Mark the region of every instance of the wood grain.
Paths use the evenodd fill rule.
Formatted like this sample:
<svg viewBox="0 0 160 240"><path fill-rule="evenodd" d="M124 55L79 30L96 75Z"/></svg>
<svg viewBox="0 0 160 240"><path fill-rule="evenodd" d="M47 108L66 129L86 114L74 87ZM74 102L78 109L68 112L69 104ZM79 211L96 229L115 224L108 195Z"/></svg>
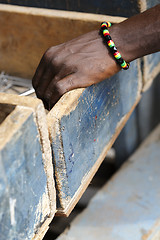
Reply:
<svg viewBox="0 0 160 240"><path fill-rule="evenodd" d="M25 6L45 8L72 11L84 12L101 14L105 14L115 16L119 16L130 17L153 6L157 4L159 4L159 0L127 0L129 1L123 0L119 1L119 0L106 1L100 0L92 0L91 2L87 2L84 0L70 0L68 1L64 0L58 1L60 0L31 0L33 1L27 0L23 1L19 0L1 0L1 3L6 3Z"/></svg>
<svg viewBox="0 0 160 240"><path fill-rule="evenodd" d="M141 76L139 72L139 64L135 60L130 71L117 73L117 75L98 84L85 89L74 90L64 95L61 99L48 114L47 117L53 154L53 162L54 166L57 192L57 204L58 210L57 214L68 215L75 205L88 185L90 181L103 159L106 152L112 145L126 121L140 99L141 86Z"/></svg>
<svg viewBox="0 0 160 240"><path fill-rule="evenodd" d="M41 100L24 97L20 97L13 95L0 93L0 107L6 114L6 109L10 110L2 121L0 127L0 167L1 171L0 180L0 214L0 239L37 239L46 231L56 211L55 200L55 189L53 177L53 170L50 145L48 135L45 112Z"/></svg>
<svg viewBox="0 0 160 240"><path fill-rule="evenodd" d="M112 178L93 198L86 209L72 222L69 229L59 236L57 240L67 240L71 239L76 240L81 240L87 238L89 240L96 240L99 236L101 240L121 240L119 239L128 240L156 240L160 239L160 218L159 220L160 211L158 206L160 201L159 188L160 174L159 176L160 160L160 124L147 139L143 143L139 148Z"/></svg>
<svg viewBox="0 0 160 240"><path fill-rule="evenodd" d="M143 80L143 86L142 90L143 92L147 90L148 90L148 89L151 85L153 81L160 72L160 52L156 52L158 53L151 54L142 58L142 64Z"/></svg>
<svg viewBox="0 0 160 240"><path fill-rule="evenodd" d="M10 74L27 78L32 78L36 68L45 50L54 45L62 43L78 36L85 33L96 29L98 30L101 22L107 19L114 23L124 20L124 18L112 17L101 15L82 13L63 11L22 7L6 5L0 4L0 21L1 25L0 32L0 70L3 70Z"/></svg>

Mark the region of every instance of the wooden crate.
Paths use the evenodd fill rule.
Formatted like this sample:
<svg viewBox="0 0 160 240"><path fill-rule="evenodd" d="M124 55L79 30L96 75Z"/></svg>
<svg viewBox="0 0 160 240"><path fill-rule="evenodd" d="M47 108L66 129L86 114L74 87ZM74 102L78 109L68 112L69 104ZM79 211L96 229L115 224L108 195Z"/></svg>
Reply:
<svg viewBox="0 0 160 240"><path fill-rule="evenodd" d="M55 201L56 197L53 176L52 159L45 113L41 100L24 97L19 97L14 95L1 93L0 96L0 168L1 172L0 177L0 239L41 239L47 230L50 223L55 213L56 207Z"/></svg>
<svg viewBox="0 0 160 240"><path fill-rule="evenodd" d="M134 61L129 71L118 73L113 77L103 82L85 89L77 89L65 94L47 115L47 121L51 143L52 152L57 194L57 214L62 215L69 215L69 214L85 190L104 158L108 150L112 145L133 110L140 99L142 86L140 66L139 61ZM72 38L95 29L99 29L100 22L107 19L114 23L124 20L124 18L106 16L100 15L41 9L0 5L0 20L1 24L0 33L0 70L4 70L9 74L27 78L31 78L43 52L49 47L68 40ZM14 104L20 99L21 105L25 107L26 102L39 102L37 99L23 98L15 96L10 96ZM44 113L42 121L46 121L46 117ZM5 156L9 156L10 152L6 151ZM32 136L27 136L28 142L29 140ZM49 163L48 170L52 168ZM10 118L13 112L7 116ZM31 112L36 110L29 109ZM44 131L40 137L43 137ZM9 94L7 98L10 99Z"/></svg>
<svg viewBox="0 0 160 240"><path fill-rule="evenodd" d="M160 201L159 189L160 173L159 175L160 161L160 123L155 129L121 168L102 188L93 198L85 210L74 219L69 228L64 231L56 240L81 240L85 239L92 240L99 238L102 240L146 240L160 240L160 223L159 219L160 213L159 205Z"/></svg>
<svg viewBox="0 0 160 240"><path fill-rule="evenodd" d="M73 11L102 14L116 16L130 17L148 8L152 7L157 4L159 4L159 0L126 0L120 0L122 1L116 0L109 1L99 0L86 1L84 0L72 0L68 1L62 0L61 1L57 0L31 0L33 1L27 0L23 1L19 0L1 0L1 3L6 3L25 6L36 7L64 10Z"/></svg>

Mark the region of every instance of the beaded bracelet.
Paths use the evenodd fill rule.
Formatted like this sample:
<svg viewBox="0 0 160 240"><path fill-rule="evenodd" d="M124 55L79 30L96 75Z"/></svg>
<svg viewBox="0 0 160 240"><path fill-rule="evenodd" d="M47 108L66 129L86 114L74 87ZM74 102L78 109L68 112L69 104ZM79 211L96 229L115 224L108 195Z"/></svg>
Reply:
<svg viewBox="0 0 160 240"><path fill-rule="evenodd" d="M103 22L101 25L101 31L104 38L107 43L108 47L110 48L111 52L113 55L116 61L121 67L121 68L125 70L129 69L129 65L131 65L125 61L121 56L121 55L118 51L110 35L108 28L111 27L111 23L109 22Z"/></svg>

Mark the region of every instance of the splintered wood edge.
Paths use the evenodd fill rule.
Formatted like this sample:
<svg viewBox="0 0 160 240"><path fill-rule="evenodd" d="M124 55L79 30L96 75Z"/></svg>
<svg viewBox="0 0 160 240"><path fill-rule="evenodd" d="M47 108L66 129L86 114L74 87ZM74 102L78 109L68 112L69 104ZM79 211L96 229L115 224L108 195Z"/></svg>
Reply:
<svg viewBox="0 0 160 240"><path fill-rule="evenodd" d="M48 193L50 201L50 216L52 219L56 211L56 195L55 184L53 176L54 176L53 171L52 156L50 143L49 138L48 128L47 123L45 110L41 101L40 103L37 107L36 114L36 120L37 126L39 131L42 150L42 154L44 166L44 168L47 178L47 183Z"/></svg>
<svg viewBox="0 0 160 240"><path fill-rule="evenodd" d="M79 99L85 89L86 88L80 88L78 89L72 90L64 94L61 98L50 111L47 116L48 125L50 126L54 125L52 123L52 119L54 118L58 119L62 118L62 116L70 114L70 112L74 111L76 108L79 102Z"/></svg>
<svg viewBox="0 0 160 240"><path fill-rule="evenodd" d="M47 231L48 227L47 227L52 220L55 214L56 210L56 193L54 180L53 175L53 170L52 159L51 150L47 125L45 110L44 108L41 100L32 98L30 97L23 97L15 95L10 94L0 93L0 103L10 104L12 105L16 105L15 109L11 114L20 110L20 109L25 111L24 112L25 116L24 115L23 122L26 118L26 114L30 114L33 113L34 115L36 124L39 132L42 154L43 161L45 174L46 174L47 184L48 193L50 209L50 214L48 217L39 229L38 232L33 239L38 240L41 235ZM17 127L16 129L12 129L11 134L17 130ZM21 125L18 125L18 129L19 127ZM2 122L2 126L3 128L3 124Z"/></svg>
<svg viewBox="0 0 160 240"><path fill-rule="evenodd" d="M37 232L32 239L33 240L42 240L46 233L49 228L49 224L50 224L52 219L48 218L49 219L46 219L44 223L42 225L39 231L38 230L38 234Z"/></svg>
<svg viewBox="0 0 160 240"><path fill-rule="evenodd" d="M83 92L84 91L84 87L80 89L72 90L61 97L61 98L49 113L48 112L47 118L48 128L50 141L52 145L53 140L56 143L58 137L62 149L63 147L63 145L61 137L60 126L60 120L62 117L62 116L70 114L71 112L75 110L79 102L79 98ZM70 199L67 198L64 200L62 189L63 182L64 178L65 175L66 177L66 173L65 169L60 177L58 173L57 175L56 164L54 167L55 172L56 184L56 186L58 191L58 195L61 203L62 208L66 208L65 207ZM65 166L65 161L63 153L61 153L61 148L60 151L58 152L60 161L63 166ZM63 201L60 200L63 199ZM54 156L54 151L53 154Z"/></svg>
<svg viewBox="0 0 160 240"><path fill-rule="evenodd" d="M75 193L73 197L66 208L64 209L57 209L56 216L63 216L68 217L71 212L75 206L86 189L91 181L93 177L97 171L105 157L109 149L110 149L120 133L122 129L132 113L136 106L140 100L141 99L141 95L139 95L135 103L132 107L130 111L125 115L117 125L115 132L110 141L106 146L101 154L94 165L91 169L84 177L82 180L81 184L76 193Z"/></svg>
<svg viewBox="0 0 160 240"><path fill-rule="evenodd" d="M39 8L25 7L21 6L17 6L5 4L0 4L0 12L12 12L23 14L29 14L39 16L45 16L53 18L58 18L74 20L86 21L99 22L103 21L107 19L112 22L114 23L118 23L126 19L125 17L121 17L105 15L88 13L84 13L71 11L58 10Z"/></svg>
<svg viewBox="0 0 160 240"><path fill-rule="evenodd" d="M27 107L29 107L35 110L36 110L38 105L42 103L42 101L36 98L24 96L20 96L12 94L2 93L0 93L0 103L6 104L17 105Z"/></svg>

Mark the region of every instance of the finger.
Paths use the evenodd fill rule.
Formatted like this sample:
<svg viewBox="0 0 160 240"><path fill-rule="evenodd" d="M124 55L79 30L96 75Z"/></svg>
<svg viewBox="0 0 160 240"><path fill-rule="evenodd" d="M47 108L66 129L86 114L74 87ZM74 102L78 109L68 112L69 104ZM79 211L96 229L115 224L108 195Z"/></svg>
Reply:
<svg viewBox="0 0 160 240"><path fill-rule="evenodd" d="M73 73L72 71L65 66L65 64L63 64L59 71L59 67L56 67L56 70L55 67L54 68L53 64L50 64L46 70L44 70L44 72L40 80L36 90L36 94L38 98L43 99L44 97L45 92L47 91L47 95L49 96L51 95L50 90L54 88L55 83L62 79L66 76ZM46 90L48 89L49 91Z"/></svg>
<svg viewBox="0 0 160 240"><path fill-rule="evenodd" d="M36 89L42 76L45 69L45 63L44 58L42 58L37 68L32 80L32 84L34 89Z"/></svg>
<svg viewBox="0 0 160 240"><path fill-rule="evenodd" d="M44 94L46 90L48 87L48 86L52 80L54 76L54 74L50 67L47 67L44 71L38 83L39 83L36 89L36 91L35 91L38 98L43 99Z"/></svg>
<svg viewBox="0 0 160 240"><path fill-rule="evenodd" d="M69 91L77 88L82 87L80 81L81 83L81 80L77 73L74 73L67 76L59 81L55 82L57 83L52 82L49 86L44 95L44 99L48 104L48 108L52 108L57 101L59 100L62 95Z"/></svg>

